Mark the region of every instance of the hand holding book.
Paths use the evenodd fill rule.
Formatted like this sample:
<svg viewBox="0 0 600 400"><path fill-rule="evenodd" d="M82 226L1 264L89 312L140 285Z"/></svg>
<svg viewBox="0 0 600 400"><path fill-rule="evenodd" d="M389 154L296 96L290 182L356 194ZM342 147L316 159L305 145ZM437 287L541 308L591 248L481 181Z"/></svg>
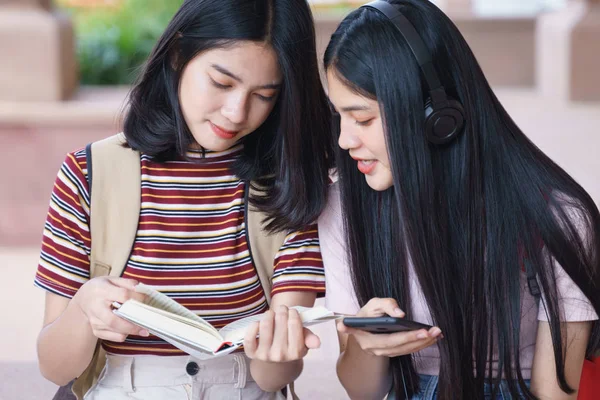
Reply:
<svg viewBox="0 0 600 400"><path fill-rule="evenodd" d="M138 282L134 280L118 277L108 277L104 276L91 279L81 286L71 301L71 306L74 306L82 312L88 322L93 333L98 339L115 342L122 342L130 335L148 336L148 332L144 329L121 319L115 316L111 311L110 304L114 302L122 303L134 298L139 301L144 301L145 295L135 292L135 288Z"/></svg>
<svg viewBox="0 0 600 400"><path fill-rule="evenodd" d="M258 323L264 318L273 318L274 314L271 310L263 314L246 317L229 324L218 330L205 320L167 296L144 284L137 284L136 291L145 295L146 300L142 302L132 299L128 300L122 304L116 303L114 313L120 317L145 329L189 354L201 359L210 358L228 354L242 346L247 333L251 329L256 330ZM297 306L290 308L296 311L304 327L339 318L339 316L321 306L310 308ZM311 332L307 337L310 346L317 339ZM268 335L266 328L258 328L258 335ZM256 334L250 333L250 335L256 338Z"/></svg>
<svg viewBox="0 0 600 400"><path fill-rule="evenodd" d="M314 349L320 347L320 339L303 325L302 319L298 310L279 305L275 311L270 310L264 314L261 322L255 322L247 329L244 342L244 348L247 356L252 359L257 359L270 362L284 362L302 359L307 353L309 349Z"/></svg>

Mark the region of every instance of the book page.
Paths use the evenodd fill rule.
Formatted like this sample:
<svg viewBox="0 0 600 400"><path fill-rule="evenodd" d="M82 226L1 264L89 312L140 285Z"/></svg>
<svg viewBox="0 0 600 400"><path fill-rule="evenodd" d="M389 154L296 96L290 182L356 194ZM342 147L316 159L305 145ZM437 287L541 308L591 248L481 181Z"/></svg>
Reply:
<svg viewBox="0 0 600 400"><path fill-rule="evenodd" d="M231 353L240 347L238 346L233 346L225 348L222 350L215 353L195 343L187 342L185 339L171 336L166 334L162 334L154 331L149 331L154 335L170 343L174 346L198 359L202 360L214 358L223 356Z"/></svg>
<svg viewBox="0 0 600 400"><path fill-rule="evenodd" d="M242 343L247 329L253 323L261 320L264 314L260 314L240 319L229 324L225 326L219 330L220 335L225 339L223 340L236 344Z"/></svg>
<svg viewBox="0 0 600 400"><path fill-rule="evenodd" d="M152 307L172 313L184 318L192 320L200 324L206 325L208 330L217 334L218 336L218 331L209 323L191 311L174 300L153 288L151 286L140 283L135 287L135 291L146 295L147 299L144 303Z"/></svg>
<svg viewBox="0 0 600 400"><path fill-rule="evenodd" d="M221 347L223 341L218 332L216 334L198 326L203 326L188 319L183 322L173 318L173 314L150 307L143 303L133 300L129 300L113 311L115 314L137 325L159 334L159 337L172 337L181 342L194 344L197 347L203 348L210 352L214 352Z"/></svg>
<svg viewBox="0 0 600 400"><path fill-rule="evenodd" d="M228 342L231 342L235 344L242 343L247 329L254 322L260 321L265 313L241 319L227 325L219 330L220 335ZM292 308L296 309L299 313L304 326L306 327L328 321L334 319L340 318L340 316L322 306L312 307L293 306Z"/></svg>
<svg viewBox="0 0 600 400"><path fill-rule="evenodd" d="M211 325L204 322L205 321L199 322L185 317L147 304L139 302L136 300L131 299L129 302L135 302L136 307L140 307L149 310L154 313L160 314L174 320L191 326L197 329L203 330L212 335L222 340L220 333Z"/></svg>

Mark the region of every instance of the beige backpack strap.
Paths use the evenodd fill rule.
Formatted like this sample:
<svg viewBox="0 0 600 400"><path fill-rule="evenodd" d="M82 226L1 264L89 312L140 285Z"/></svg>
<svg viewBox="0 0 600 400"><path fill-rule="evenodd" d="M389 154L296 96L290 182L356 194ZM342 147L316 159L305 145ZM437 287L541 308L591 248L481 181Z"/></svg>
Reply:
<svg viewBox="0 0 600 400"><path fill-rule="evenodd" d="M248 245L253 262L265 293L265 296L270 306L271 300L272 277L274 270L274 261L287 236L286 232L271 233L264 229L263 221L267 218L267 215L249 204L249 197L261 196L255 182L246 182L245 193L245 222ZM292 399L297 400L298 398L295 392L294 382L290 382L287 392Z"/></svg>
<svg viewBox="0 0 600 400"><path fill-rule="evenodd" d="M141 200L141 165L139 152L123 146L125 139L122 133L94 143L86 148L88 179L90 194L90 225L91 235L90 278L102 276L121 276L130 255L137 231ZM106 355L99 340L94 355L87 369L73 382L72 391L78 400L82 399L85 394L96 382L105 364Z"/></svg>
<svg viewBox="0 0 600 400"><path fill-rule="evenodd" d="M139 152L123 146L125 139L124 134L119 134L91 144L91 151L87 155L92 157L88 162L88 174L92 183L90 196L91 254L91 276L95 277L108 275L120 277L129 258L136 235L138 226L141 200L141 165Z"/></svg>
<svg viewBox="0 0 600 400"><path fill-rule="evenodd" d="M271 233L264 229L263 222L267 216L265 213L261 212L251 205L249 199L251 197L260 197L260 192L254 182L246 182L245 193L245 205L246 233L250 255L256 269L268 303L270 305L271 298L272 278L274 267L274 261L276 256L284 242L287 235L285 232Z"/></svg>

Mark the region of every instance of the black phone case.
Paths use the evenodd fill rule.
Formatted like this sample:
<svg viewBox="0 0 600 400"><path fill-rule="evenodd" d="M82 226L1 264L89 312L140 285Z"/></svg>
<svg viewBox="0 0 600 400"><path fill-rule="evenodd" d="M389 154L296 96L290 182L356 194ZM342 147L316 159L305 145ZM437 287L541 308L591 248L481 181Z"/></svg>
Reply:
<svg viewBox="0 0 600 400"><path fill-rule="evenodd" d="M411 331L422 329L429 330L431 326L417 322L400 318L388 317L372 317L368 318L354 317L347 317L343 319L344 325L372 333L389 333Z"/></svg>

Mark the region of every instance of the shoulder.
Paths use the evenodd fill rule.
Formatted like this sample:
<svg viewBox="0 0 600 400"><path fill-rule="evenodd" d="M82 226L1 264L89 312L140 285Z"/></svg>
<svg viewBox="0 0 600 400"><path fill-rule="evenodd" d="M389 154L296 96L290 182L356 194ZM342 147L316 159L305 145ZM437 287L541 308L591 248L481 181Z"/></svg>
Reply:
<svg viewBox="0 0 600 400"><path fill-rule="evenodd" d="M57 183L61 183L66 185L71 188L73 192L77 191L82 194L88 192L88 186L87 182L88 174L88 168L85 148L83 148L72 152L67 153L58 173L57 179Z"/></svg>
<svg viewBox="0 0 600 400"><path fill-rule="evenodd" d="M343 224L341 204L339 183L332 183L329 188L327 203L318 220L318 228L322 251L326 253L331 252L338 255L345 247L344 242L345 236L343 228Z"/></svg>
<svg viewBox="0 0 600 400"><path fill-rule="evenodd" d="M336 224L341 221L342 214L341 209L340 185L337 181L333 181L329 186L327 201L326 205L322 213L319 217L318 221L319 225L319 229L326 227L332 223Z"/></svg>

